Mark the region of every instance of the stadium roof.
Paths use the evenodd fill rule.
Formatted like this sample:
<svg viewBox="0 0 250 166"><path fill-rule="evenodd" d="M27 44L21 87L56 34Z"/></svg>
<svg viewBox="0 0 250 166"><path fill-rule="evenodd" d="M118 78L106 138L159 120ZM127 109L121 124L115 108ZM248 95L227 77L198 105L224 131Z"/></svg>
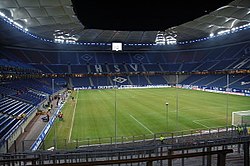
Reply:
<svg viewBox="0 0 250 166"><path fill-rule="evenodd" d="M8 22L10 22L16 26L23 29L29 33L51 41L55 39L55 37L66 37L72 40L86 42L93 42L104 43L116 41L127 43L154 43L157 35L158 31L127 31L95 29L88 29L81 23L74 12L71 0L0 0L0 15L4 18L9 18ZM212 34L217 34L218 32L227 30L250 23L250 0L235 0L225 6L223 6L218 9L193 20L167 29L163 32L169 35L175 35L177 41L187 41L207 37ZM15 32L6 26L4 21L0 21L0 27L1 25L0 33L1 37L0 42L4 45L37 47L36 42L28 40L24 40L20 39L20 33Z"/></svg>

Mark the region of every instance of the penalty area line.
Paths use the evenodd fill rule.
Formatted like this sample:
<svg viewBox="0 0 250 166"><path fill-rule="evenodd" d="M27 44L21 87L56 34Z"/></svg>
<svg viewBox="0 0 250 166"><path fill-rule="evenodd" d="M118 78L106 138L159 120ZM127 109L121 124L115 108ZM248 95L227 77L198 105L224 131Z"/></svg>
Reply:
<svg viewBox="0 0 250 166"><path fill-rule="evenodd" d="M207 128L208 130L209 128L209 127L199 122L196 122L201 120L193 120L193 123L195 123L202 126Z"/></svg>
<svg viewBox="0 0 250 166"><path fill-rule="evenodd" d="M155 134L153 132L144 125L133 116L130 114L129 114L131 118L132 118L144 128L152 134Z"/></svg>
<svg viewBox="0 0 250 166"><path fill-rule="evenodd" d="M76 101L73 112L71 124L69 135L68 143L70 143L72 133L74 120L75 116L75 113L78 100L78 93L79 93L77 89Z"/></svg>

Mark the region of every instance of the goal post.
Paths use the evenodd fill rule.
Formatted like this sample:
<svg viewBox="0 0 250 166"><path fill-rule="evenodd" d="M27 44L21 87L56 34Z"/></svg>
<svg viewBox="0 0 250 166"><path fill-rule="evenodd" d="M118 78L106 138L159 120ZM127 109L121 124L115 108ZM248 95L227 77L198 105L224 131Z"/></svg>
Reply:
<svg viewBox="0 0 250 166"><path fill-rule="evenodd" d="M250 126L250 110L246 110L248 111L244 111L232 112L232 125L235 126L244 126L242 125Z"/></svg>

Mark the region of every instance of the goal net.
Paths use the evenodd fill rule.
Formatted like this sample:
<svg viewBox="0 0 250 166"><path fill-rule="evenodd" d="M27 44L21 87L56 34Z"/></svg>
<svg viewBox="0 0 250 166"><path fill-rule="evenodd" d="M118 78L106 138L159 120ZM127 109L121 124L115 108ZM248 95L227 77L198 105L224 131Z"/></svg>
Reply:
<svg viewBox="0 0 250 166"><path fill-rule="evenodd" d="M242 125L250 126L250 110L246 110L248 111L244 111L232 112L232 125L235 126L244 126Z"/></svg>

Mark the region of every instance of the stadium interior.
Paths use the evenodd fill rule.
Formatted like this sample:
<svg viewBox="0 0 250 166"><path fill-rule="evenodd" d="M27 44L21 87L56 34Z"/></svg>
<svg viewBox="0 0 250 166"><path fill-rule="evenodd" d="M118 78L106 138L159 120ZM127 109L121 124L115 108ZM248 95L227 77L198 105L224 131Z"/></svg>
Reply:
<svg viewBox="0 0 250 166"><path fill-rule="evenodd" d="M158 135L152 140L133 143L133 145L123 144L118 148L114 144L102 146L94 146L61 151L42 150L42 143L47 133L41 137L42 128L32 130L37 130L31 137L27 137L26 128L35 121L39 110L49 107L54 97L66 93L70 90L99 89L111 89L115 87L130 88L165 86L213 91L250 97L250 0L236 0L220 8L192 21L161 31L123 31L95 29L86 29L77 18L74 12L71 0L0 0L0 81L0 165L27 165L72 164L119 165L127 164L136 165L189 165L193 162L184 161L184 159L200 156L197 160L197 164L212 165L211 156L217 155L216 165L226 165L232 160L231 165L239 163L245 166L249 165L249 146L250 138L248 134L234 137L236 130L230 126L225 126L226 130L214 133L209 131L209 136L195 135L171 137L165 141L164 145L159 142ZM227 154L232 152L230 147L235 145L239 148L233 153L243 153L242 157L230 159ZM53 127L53 115L43 127ZM206 141L200 144L195 139L209 140L213 138L213 142ZM26 139L35 140L24 146L22 142ZM113 43L120 43L119 48L112 49ZM176 162L176 158L181 160Z"/></svg>

